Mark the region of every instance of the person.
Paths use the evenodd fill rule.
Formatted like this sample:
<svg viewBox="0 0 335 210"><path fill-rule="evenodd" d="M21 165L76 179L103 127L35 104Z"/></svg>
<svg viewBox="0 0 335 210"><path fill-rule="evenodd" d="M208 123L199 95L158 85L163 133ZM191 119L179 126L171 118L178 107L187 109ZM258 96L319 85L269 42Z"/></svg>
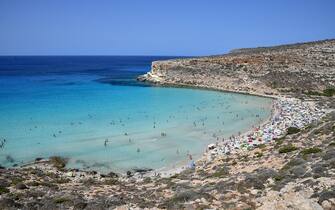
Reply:
<svg viewBox="0 0 335 210"><path fill-rule="evenodd" d="M188 155L190 160L189 164L189 168L191 169L195 169L195 163L193 159L191 154Z"/></svg>
<svg viewBox="0 0 335 210"><path fill-rule="evenodd" d="M107 145L108 139L105 139L104 144L105 148Z"/></svg>

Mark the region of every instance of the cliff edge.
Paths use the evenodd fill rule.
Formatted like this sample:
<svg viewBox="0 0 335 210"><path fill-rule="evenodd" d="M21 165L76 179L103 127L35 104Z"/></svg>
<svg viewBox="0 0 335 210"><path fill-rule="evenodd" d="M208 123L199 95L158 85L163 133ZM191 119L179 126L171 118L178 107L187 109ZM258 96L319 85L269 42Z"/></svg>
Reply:
<svg viewBox="0 0 335 210"><path fill-rule="evenodd" d="M279 46L243 49L235 50L230 53L224 55L181 59L161 61L156 61L152 63L151 71L146 74L139 77L139 81L147 81L158 84L165 85L182 85L206 88L211 88L228 91L241 92L262 95L274 95L288 92L301 93L320 91L335 85L335 39Z"/></svg>

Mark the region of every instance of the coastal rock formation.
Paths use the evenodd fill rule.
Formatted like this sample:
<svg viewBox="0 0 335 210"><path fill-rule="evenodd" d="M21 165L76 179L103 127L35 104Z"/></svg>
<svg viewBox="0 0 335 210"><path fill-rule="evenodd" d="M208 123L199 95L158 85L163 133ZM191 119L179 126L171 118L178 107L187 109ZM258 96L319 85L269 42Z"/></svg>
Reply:
<svg viewBox="0 0 335 210"><path fill-rule="evenodd" d="M235 50L228 54L216 56L179 59L153 62L151 71L137 78L142 81L147 81L163 85L182 85L206 88L211 88L229 91L235 91L256 94L278 94L284 92L292 92L321 91L329 87L333 87L335 84L334 80L335 76L335 39L329 40L297 44L258 48L243 49Z"/></svg>

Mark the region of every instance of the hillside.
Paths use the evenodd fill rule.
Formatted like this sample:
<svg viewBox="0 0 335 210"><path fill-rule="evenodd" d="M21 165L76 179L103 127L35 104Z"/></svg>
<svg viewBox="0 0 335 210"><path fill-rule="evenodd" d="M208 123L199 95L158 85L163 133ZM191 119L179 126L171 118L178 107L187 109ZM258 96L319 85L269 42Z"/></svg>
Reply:
<svg viewBox="0 0 335 210"><path fill-rule="evenodd" d="M148 81L160 84L179 85L187 85L201 87L213 88L222 90L243 92L257 94L277 94L289 92L294 93L302 93L322 91L335 85L334 81L335 75L335 39L321 41L271 47L243 49L235 50L230 53L224 55L162 61L153 62L151 71L145 75L138 78L142 81Z"/></svg>

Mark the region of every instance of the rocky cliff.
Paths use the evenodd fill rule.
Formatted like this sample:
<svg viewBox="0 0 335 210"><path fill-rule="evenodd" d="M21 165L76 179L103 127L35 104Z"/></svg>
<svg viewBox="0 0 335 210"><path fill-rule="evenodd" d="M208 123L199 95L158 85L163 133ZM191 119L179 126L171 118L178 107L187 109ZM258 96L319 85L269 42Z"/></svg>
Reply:
<svg viewBox="0 0 335 210"><path fill-rule="evenodd" d="M212 88L223 90L232 91L244 92L256 94L277 94L283 92L296 92L319 91L335 86L335 39L314 42L285 45L270 47L243 49L235 50L230 53L224 55L160 61L153 62L151 71L144 75L139 77L139 80L153 82L159 84L197 86L197 87Z"/></svg>

